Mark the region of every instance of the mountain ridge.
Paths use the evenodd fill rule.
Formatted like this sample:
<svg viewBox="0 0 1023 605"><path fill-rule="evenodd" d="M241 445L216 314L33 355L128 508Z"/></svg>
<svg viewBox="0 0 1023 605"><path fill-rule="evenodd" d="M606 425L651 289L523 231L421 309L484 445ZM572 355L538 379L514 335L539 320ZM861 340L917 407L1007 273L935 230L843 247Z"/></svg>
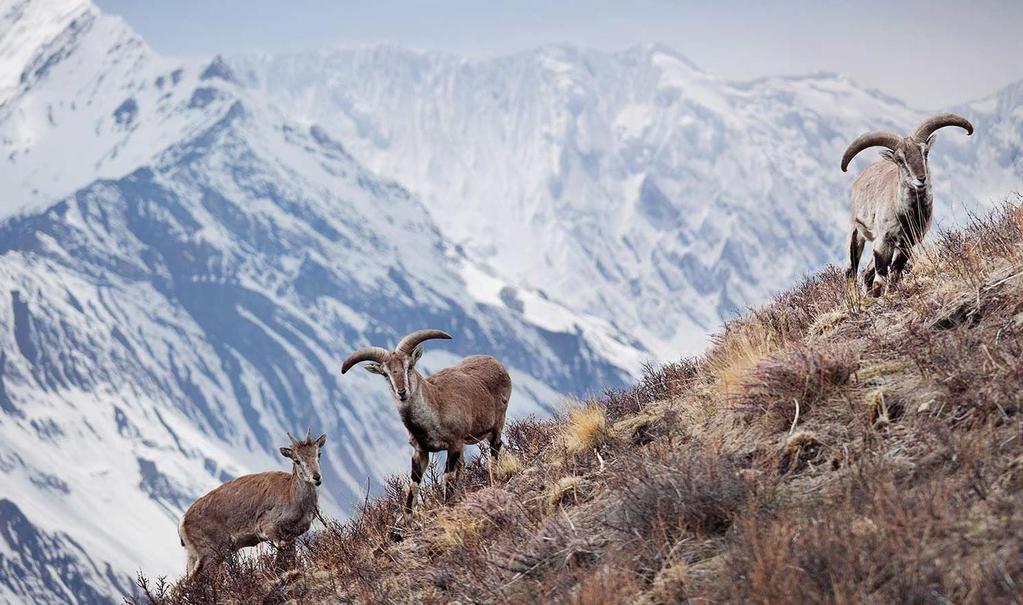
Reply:
<svg viewBox="0 0 1023 605"><path fill-rule="evenodd" d="M319 123L371 169L405 183L428 203L445 234L515 287L542 292L575 311L612 319L658 357L701 350L712 327L747 305L757 303L819 264L843 259L849 178L836 167L846 143L861 132L879 128L906 131L926 115L885 94L863 89L844 76L767 77L738 83L707 75L661 45L641 45L618 53L554 46L493 58L463 58L445 53L413 51L386 45L228 58L245 84L301 120ZM950 209L947 200L991 203L1018 187L1023 167L983 162L998 168L977 179L976 145L987 146L1008 108L994 115L973 111L979 135L967 140L942 132L933 161L939 199L938 221L963 221L961 208ZM970 165L945 178L944 171L969 161ZM585 288L584 283L609 284L605 289ZM1004 98L1011 85L988 99Z"/></svg>
<svg viewBox="0 0 1023 605"><path fill-rule="evenodd" d="M139 568L170 574L185 561L176 536L177 515L198 495L239 474L284 466L276 449L286 430L299 431L310 425L329 434L323 500L326 511L339 515L353 506L385 471L407 465L402 429L385 391L364 372L340 379L337 364L349 350L372 342L386 345L412 329L441 324L457 338L450 345L432 347L421 363L428 372L455 361L458 354L494 352L510 366L516 386L513 414L546 413L561 395L624 382L629 374L615 350L636 351L609 328L603 341L573 325L599 326L599 321L561 312L566 322L544 327L515 310L514 301L529 293L477 299L504 285L480 276L471 285L462 277L474 264L443 239L418 199L396 182L373 175L321 129L297 124L235 84L222 60L196 66L145 60L149 53L114 21L97 15L51 68L18 92L0 114L0 132L17 133L26 116L42 116L43 131L4 138L4 170L23 179L7 182L5 201L19 205L0 225L0 437L0 476L23 531L1 533L0 600L107 602L120 598ZM39 205L18 198L38 180L75 191ZM50 552L21 551L17 536L32 536ZM77 150L82 128L94 128L89 147ZM64 573L47 575L37 571L63 560ZM67 160L68 171L56 185L49 180ZM56 145L62 152L46 161L45 152ZM94 93L81 99L67 96L83 89ZM67 582L83 584L69 593Z"/></svg>
<svg viewBox="0 0 1023 605"><path fill-rule="evenodd" d="M324 499L329 513L341 513L362 500L368 482L407 465L403 433L383 386L363 372L338 379L337 362L363 344L392 345L405 332L425 326L446 328L457 340L430 348L422 364L432 371L470 353L495 353L513 367L514 415L553 413L563 396L625 386L647 361L701 349L709 327L840 254L847 182L835 166L845 140L892 104L843 80L766 80L745 93L656 45L637 49L631 66L612 56L560 49L474 65L430 65L429 58L378 63L372 52L338 66L323 60L309 79L295 68L294 100L261 88L258 67L232 57L187 64L158 56L122 21L84 2L58 4L0 2L0 22L22 33L14 10L55 9L43 40L25 57L0 102L0 276L0 479L26 533L52 549L51 558L0 561L0 600L67 598L60 576L48 576L32 586L10 580L54 560L68 561L67 575L90 586L80 602L116 600L137 569L175 574L183 560L175 533L176 516L193 497L238 474L281 467L276 441L311 424L328 434ZM1011 88L968 109L979 128L971 140L942 136L933 163L940 196L970 201L1018 187L1023 120L1014 115L1023 98ZM919 115L897 106L876 125L905 129ZM321 120L298 108L299 94L325 98ZM0 553L17 553L12 533L0 532ZM10 52L9 39L0 33L0 53Z"/></svg>

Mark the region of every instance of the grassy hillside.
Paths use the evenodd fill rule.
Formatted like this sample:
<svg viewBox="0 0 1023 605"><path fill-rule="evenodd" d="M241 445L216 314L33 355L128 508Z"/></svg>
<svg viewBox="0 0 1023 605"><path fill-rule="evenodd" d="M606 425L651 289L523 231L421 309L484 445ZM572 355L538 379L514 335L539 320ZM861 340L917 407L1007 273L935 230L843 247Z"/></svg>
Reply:
<svg viewBox="0 0 1023 605"><path fill-rule="evenodd" d="M1023 601L1023 288L1023 206L1018 201L960 231L933 235L898 292L880 299L865 298L832 266L765 306L727 324L704 356L650 369L636 388L568 406L563 419L518 421L507 428L505 457L494 470L478 459L467 466L463 481L467 491L450 505L441 505L437 487L424 488L425 503L404 542L391 542L387 533L399 510L403 477L392 480L390 494L367 502L354 520L314 531L293 557L266 555L231 561L210 578L169 586L143 580L151 604L226 602L483 603L674 603L678 601L788 603L990 603Z"/></svg>

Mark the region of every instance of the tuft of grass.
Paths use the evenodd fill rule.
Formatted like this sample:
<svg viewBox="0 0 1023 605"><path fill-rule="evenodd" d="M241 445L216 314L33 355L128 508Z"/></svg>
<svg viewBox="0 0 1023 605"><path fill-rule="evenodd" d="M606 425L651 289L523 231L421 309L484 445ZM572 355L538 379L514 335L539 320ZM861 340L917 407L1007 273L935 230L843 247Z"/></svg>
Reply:
<svg viewBox="0 0 1023 605"><path fill-rule="evenodd" d="M506 481L519 473L523 470L524 465L520 457L512 451L504 451L498 457L493 467L493 474L495 479L499 481Z"/></svg>
<svg viewBox="0 0 1023 605"><path fill-rule="evenodd" d="M595 450L605 443L611 435L608 429L607 415L604 409L597 405L587 404L575 406L569 409L561 434L564 447L569 454L578 454Z"/></svg>
<svg viewBox="0 0 1023 605"><path fill-rule="evenodd" d="M547 492L546 499L549 505L554 509L570 498L578 503L585 481L582 477L571 475L560 478L551 485Z"/></svg>
<svg viewBox="0 0 1023 605"><path fill-rule="evenodd" d="M670 542L689 531L705 535L719 535L729 527L733 518L747 501L747 486L730 460L702 452L681 451L654 455L653 459L644 457L630 461L630 468L616 479L617 504L607 512L608 524L621 534L643 538L655 536Z"/></svg>
<svg viewBox="0 0 1023 605"><path fill-rule="evenodd" d="M457 547L463 547L470 541L476 539L484 525L485 519L478 515L469 512L464 508L450 511L449 514L438 517L435 523L437 530L437 543L441 549L446 550Z"/></svg>
<svg viewBox="0 0 1023 605"><path fill-rule="evenodd" d="M827 334L844 321L849 318L850 315L848 311L841 309L821 313L814 319L809 328L808 333L813 336L823 336Z"/></svg>
<svg viewBox="0 0 1023 605"><path fill-rule="evenodd" d="M710 357L709 365L719 393L728 396L739 392L749 373L757 364L769 355L781 349L784 341L778 333L760 321L752 321L737 328L727 328L723 336L718 340Z"/></svg>
<svg viewBox="0 0 1023 605"><path fill-rule="evenodd" d="M651 436L651 427L660 420L665 410L661 409L647 409L642 412L630 417L625 418L615 423L611 428L611 434L620 439L633 441L635 443L642 443L648 440Z"/></svg>
<svg viewBox="0 0 1023 605"><path fill-rule="evenodd" d="M851 348L832 345L793 346L763 361L749 372L736 399L748 409L752 415L762 417L772 431L790 430L797 420L797 412L804 420L814 405L831 397L850 381L859 366L857 355Z"/></svg>

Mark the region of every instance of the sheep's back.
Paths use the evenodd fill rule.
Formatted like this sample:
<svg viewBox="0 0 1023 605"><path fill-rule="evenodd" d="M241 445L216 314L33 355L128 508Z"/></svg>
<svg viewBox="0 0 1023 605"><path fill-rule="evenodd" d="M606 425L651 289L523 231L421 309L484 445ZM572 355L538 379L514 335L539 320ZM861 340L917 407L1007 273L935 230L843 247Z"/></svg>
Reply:
<svg viewBox="0 0 1023 605"><path fill-rule="evenodd" d="M286 495L290 485L291 474L285 472L273 471L242 476L219 486L200 498L186 511L183 526L184 531L191 536L197 532L205 534L223 532L224 535L233 535L253 527L261 514L279 504Z"/></svg>

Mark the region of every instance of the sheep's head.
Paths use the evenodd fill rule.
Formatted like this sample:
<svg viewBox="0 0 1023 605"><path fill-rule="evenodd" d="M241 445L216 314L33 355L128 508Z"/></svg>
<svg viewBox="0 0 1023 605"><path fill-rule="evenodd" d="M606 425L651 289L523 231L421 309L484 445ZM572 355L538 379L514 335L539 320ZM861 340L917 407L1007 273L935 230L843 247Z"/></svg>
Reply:
<svg viewBox="0 0 1023 605"><path fill-rule="evenodd" d="M946 126L957 126L966 130L968 135L973 133L973 126L969 121L955 114L946 113L933 116L923 121L911 135L904 138L890 132L876 131L862 135L852 142L843 155L841 169L847 172L849 163L859 152L871 147L881 146L886 148L881 154L883 158L894 163L898 166L904 186L920 191L926 189L928 177L927 159L929 150L935 138L935 131Z"/></svg>
<svg viewBox="0 0 1023 605"><path fill-rule="evenodd" d="M882 158L894 163L899 169L901 179L905 187L919 191L926 189L928 177L927 155L934 138L933 134L924 141L918 141L911 137L904 138L892 149L885 149L881 151Z"/></svg>
<svg viewBox="0 0 1023 605"><path fill-rule="evenodd" d="M423 353L422 342L431 339L451 339L450 335L439 330L418 330L408 335L399 342L393 352L379 347L371 347L360 349L348 357L342 365L342 375L358 363L365 361L372 362L365 366L367 371L381 375L388 379L394 397L400 401L406 401L418 387L414 382L417 376L412 371Z"/></svg>
<svg viewBox="0 0 1023 605"><path fill-rule="evenodd" d="M319 486L321 483L320 464L321 450L326 440L325 434L313 440L311 436L311 428L303 441L296 440L291 434L287 433L291 443L290 447L280 447L280 453L294 462L295 472L301 480Z"/></svg>

